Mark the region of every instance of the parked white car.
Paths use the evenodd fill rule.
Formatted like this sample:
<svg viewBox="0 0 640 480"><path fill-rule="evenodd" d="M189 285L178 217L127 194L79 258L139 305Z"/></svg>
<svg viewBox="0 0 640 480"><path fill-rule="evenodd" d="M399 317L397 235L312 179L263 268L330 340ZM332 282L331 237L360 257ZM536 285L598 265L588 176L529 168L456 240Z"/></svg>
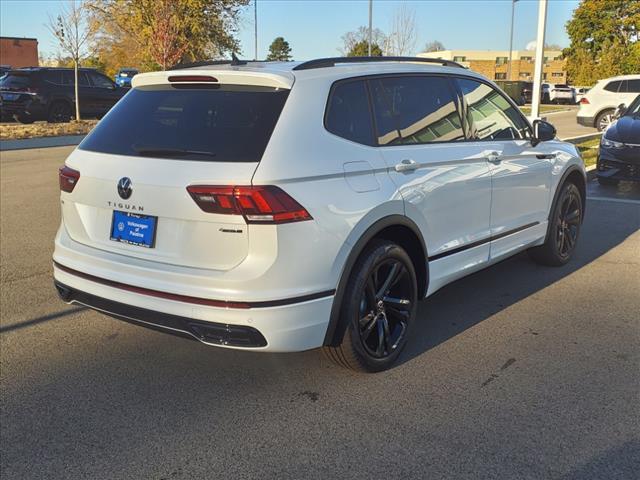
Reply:
<svg viewBox="0 0 640 480"><path fill-rule="evenodd" d="M69 157L60 171L62 221L53 253L55 283L61 298L124 320L227 348L275 352L300 351L322 347L336 363L355 369L375 372L391 366L414 333L418 301L453 281L524 250L542 264L561 266L570 260L578 240L585 203L585 170L575 146L556 140L554 127L544 121L528 122L513 102L489 80L452 62L423 58L395 61L380 59L343 58L281 63L242 62L201 64L197 67L135 75L130 92L102 120Z"/></svg>
<svg viewBox="0 0 640 480"><path fill-rule="evenodd" d="M640 92L640 74L613 77L598 81L596 85L587 92L580 102L580 106L577 116L577 122L584 126L597 128L600 132L606 130L613 120L616 108L621 104L629 105Z"/></svg>
<svg viewBox="0 0 640 480"><path fill-rule="evenodd" d="M565 84L557 84L543 83L542 87L543 103L554 103L558 104L563 103L571 104L575 103L575 94L572 88Z"/></svg>
<svg viewBox="0 0 640 480"><path fill-rule="evenodd" d="M575 103L579 104L582 99L590 89L590 87L571 87L574 91L574 95Z"/></svg>

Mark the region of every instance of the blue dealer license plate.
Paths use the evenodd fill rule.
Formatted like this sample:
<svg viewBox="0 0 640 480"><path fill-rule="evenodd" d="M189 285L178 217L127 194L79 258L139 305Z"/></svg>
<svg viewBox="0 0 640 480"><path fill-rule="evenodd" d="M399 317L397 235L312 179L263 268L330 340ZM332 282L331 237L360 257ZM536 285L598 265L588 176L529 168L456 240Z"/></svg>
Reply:
<svg viewBox="0 0 640 480"><path fill-rule="evenodd" d="M142 215L127 212L115 211L113 213L110 240L148 248L153 248L155 244L157 217Z"/></svg>

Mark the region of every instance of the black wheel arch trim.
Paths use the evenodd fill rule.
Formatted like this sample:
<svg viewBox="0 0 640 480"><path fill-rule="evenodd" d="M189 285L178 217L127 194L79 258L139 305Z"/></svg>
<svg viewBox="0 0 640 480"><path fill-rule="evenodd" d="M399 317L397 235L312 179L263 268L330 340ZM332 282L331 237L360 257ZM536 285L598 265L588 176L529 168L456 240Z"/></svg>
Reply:
<svg viewBox="0 0 640 480"><path fill-rule="evenodd" d="M420 231L419 227L409 218L403 215L397 214L393 214L382 218L373 223L360 237L352 248L343 267L339 282L335 291L329 322L323 344L325 346L339 346L348 325L348 320L339 318L345 289L354 266L356 262L371 240L388 227L401 226L409 228L416 236L419 240L421 244L425 261L425 284L424 291L419 298L423 298L427 291L429 282L428 254L424 238Z"/></svg>
<svg viewBox="0 0 640 480"><path fill-rule="evenodd" d="M555 210L561 191L569 176L576 172L580 174L584 182L582 188L578 185L582 198L582 210L581 221L585 220L584 219L586 208L586 188L587 178L583 170L576 165L570 165L563 174L558 183L558 185L554 193L554 197L549 211L548 218L547 234L545 236L545 241L546 243L550 230L551 222L553 213Z"/></svg>

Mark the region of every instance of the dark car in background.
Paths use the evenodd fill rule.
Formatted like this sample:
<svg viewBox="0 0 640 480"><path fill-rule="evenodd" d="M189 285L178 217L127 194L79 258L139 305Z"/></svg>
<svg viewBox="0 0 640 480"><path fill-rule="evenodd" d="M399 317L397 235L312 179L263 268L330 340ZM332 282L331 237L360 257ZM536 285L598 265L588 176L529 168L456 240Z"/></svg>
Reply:
<svg viewBox="0 0 640 480"><path fill-rule="evenodd" d="M70 121L75 115L75 91L74 70L69 68L36 68L13 69L0 79L0 112L3 119L12 117L22 123L30 123L40 120L45 120L53 123ZM128 90L119 88L111 79L95 70L82 68L78 72L78 86L81 118L101 118Z"/></svg>
<svg viewBox="0 0 640 480"><path fill-rule="evenodd" d="M131 81L134 76L140 72L136 69L130 68L121 68L116 74L114 78L115 81L118 86L126 88L131 88Z"/></svg>
<svg viewBox="0 0 640 480"><path fill-rule="evenodd" d="M597 176L600 183L606 185L616 185L619 181L623 180L640 182L640 95L627 107L621 104L615 114L620 116L612 123L602 136L597 163Z"/></svg>

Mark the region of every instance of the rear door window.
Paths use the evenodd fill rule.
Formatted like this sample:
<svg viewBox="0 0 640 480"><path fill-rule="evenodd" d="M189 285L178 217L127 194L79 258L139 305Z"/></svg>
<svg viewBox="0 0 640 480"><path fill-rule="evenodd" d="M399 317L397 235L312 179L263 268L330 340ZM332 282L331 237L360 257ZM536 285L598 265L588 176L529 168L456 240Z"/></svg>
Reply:
<svg viewBox="0 0 640 480"><path fill-rule="evenodd" d="M57 85L62 85L63 83L63 78L62 71L58 70L49 70L45 72L44 76L44 80L49 83L51 83Z"/></svg>
<svg viewBox="0 0 640 480"><path fill-rule="evenodd" d="M157 85L135 88L125 96L79 145L80 149L112 154L219 162L260 162L290 90L265 87L233 85Z"/></svg>
<svg viewBox="0 0 640 480"><path fill-rule="evenodd" d="M492 87L477 80L457 78L456 81L464 97L467 117L471 119L472 123L469 133L469 137L476 140L504 140L529 138L529 125L518 110L509 103L505 97Z"/></svg>
<svg viewBox="0 0 640 480"><path fill-rule="evenodd" d="M91 80L92 86L99 88L113 88L113 83L109 79L102 75L96 72L89 72L88 74Z"/></svg>
<svg viewBox="0 0 640 480"><path fill-rule="evenodd" d="M63 70L62 75L63 85L75 85L75 75L73 70ZM86 72L80 70L78 73L79 86L90 86L89 80Z"/></svg>
<svg viewBox="0 0 640 480"><path fill-rule="evenodd" d="M464 140L465 138L455 100L454 93L447 79L443 77L415 76L400 76L370 80L378 145L402 145Z"/></svg>
<svg viewBox="0 0 640 480"><path fill-rule="evenodd" d="M0 87L7 89L24 89L30 86L31 82L30 74L19 73L15 73L11 72L4 76L0 80Z"/></svg>
<svg viewBox="0 0 640 480"><path fill-rule="evenodd" d="M631 79L627 81L628 87L627 91L630 93L640 93L640 79Z"/></svg>
<svg viewBox="0 0 640 480"><path fill-rule="evenodd" d="M343 138L362 144L371 145L375 144L373 133L367 88L364 80L357 80L338 83L334 86L330 96L325 119L325 125L328 131Z"/></svg>

